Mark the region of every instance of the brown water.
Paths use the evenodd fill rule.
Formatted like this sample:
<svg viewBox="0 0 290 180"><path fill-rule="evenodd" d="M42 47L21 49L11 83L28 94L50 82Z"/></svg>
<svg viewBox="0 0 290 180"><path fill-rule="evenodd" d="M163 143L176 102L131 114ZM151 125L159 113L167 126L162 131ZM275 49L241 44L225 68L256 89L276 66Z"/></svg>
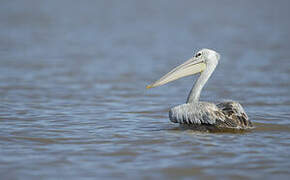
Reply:
<svg viewBox="0 0 290 180"><path fill-rule="evenodd" d="M211 179L242 179L253 178L274 179L289 179L290 173L290 40L289 1L154 1L56 1L20 1L1 0L0 5L0 174L1 179L115 179L119 178L130 179L173 179L177 178L190 179L194 178ZM222 57L218 67L202 93L201 100L217 102L226 99L238 100L243 105L257 129L244 133L205 133L183 130L168 121L168 109L173 106L184 103L194 80L190 77L147 91L144 86L155 80L172 68L192 56L192 51L203 47L215 49Z"/></svg>

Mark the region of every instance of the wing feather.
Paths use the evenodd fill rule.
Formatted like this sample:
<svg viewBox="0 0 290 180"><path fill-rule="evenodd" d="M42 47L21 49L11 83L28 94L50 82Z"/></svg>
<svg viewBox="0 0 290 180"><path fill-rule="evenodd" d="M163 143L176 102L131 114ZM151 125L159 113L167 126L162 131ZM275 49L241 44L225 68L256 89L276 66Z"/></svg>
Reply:
<svg viewBox="0 0 290 180"><path fill-rule="evenodd" d="M241 105L239 103L232 101L226 101L228 102L223 102L216 105L211 103L204 102L200 102L196 104L190 104L192 103L184 104L180 105L172 108L169 112L169 117L172 122L182 124L194 125L195 127L200 126L204 126L212 128L216 128L220 129L227 128L244 129L249 128L253 126Z"/></svg>

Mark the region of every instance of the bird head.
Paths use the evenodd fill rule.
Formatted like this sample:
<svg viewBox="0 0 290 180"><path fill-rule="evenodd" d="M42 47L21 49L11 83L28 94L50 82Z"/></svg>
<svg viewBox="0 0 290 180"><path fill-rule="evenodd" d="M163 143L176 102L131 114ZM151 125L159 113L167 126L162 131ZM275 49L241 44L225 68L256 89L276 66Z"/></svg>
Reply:
<svg viewBox="0 0 290 180"><path fill-rule="evenodd" d="M206 49L202 49L195 53L194 56L182 64L173 69L168 73L153 83L145 87L147 88L151 88L163 85L170 82L187 76L192 75L199 73L201 73L211 67L215 67L218 63L220 57L219 53L215 52L214 50Z"/></svg>

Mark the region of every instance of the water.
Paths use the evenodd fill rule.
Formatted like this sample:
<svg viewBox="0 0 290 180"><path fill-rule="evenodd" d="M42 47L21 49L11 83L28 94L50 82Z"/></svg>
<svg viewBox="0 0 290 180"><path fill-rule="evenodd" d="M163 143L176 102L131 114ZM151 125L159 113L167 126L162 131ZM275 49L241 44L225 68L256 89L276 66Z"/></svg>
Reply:
<svg viewBox="0 0 290 180"><path fill-rule="evenodd" d="M289 1L195 1L78 1L7 1L0 2L0 179L123 179L182 178L222 179L273 178L288 179L290 174L290 84L289 37L290 27ZM226 99L238 100L243 105L257 129L244 133L206 133L183 130L168 121L168 111L170 107L184 103L193 82L193 77L188 77L158 88L146 90L145 86L155 80L192 56L192 51L203 47L215 49L222 55L219 65L201 95L203 101L220 101Z"/></svg>

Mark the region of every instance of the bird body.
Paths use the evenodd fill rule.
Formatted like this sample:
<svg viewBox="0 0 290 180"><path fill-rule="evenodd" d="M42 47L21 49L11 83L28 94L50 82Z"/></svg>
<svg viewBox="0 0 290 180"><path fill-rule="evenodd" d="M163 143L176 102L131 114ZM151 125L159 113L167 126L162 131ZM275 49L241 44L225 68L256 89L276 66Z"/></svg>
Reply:
<svg viewBox="0 0 290 180"><path fill-rule="evenodd" d="M203 88L207 81L210 77L214 71L219 61L220 57L218 53L213 50L207 49L203 49L198 51L194 56L184 63L175 68L158 80L152 84L146 87L149 88L160 86L183 77L199 73L201 74L193 86L188 96L186 104L179 105L170 109L169 113L169 117L171 122L178 123L182 125L187 125L196 129L201 130L207 130L240 129L245 129L252 128L253 126L241 105L237 102L233 101L228 101L217 104L207 102L203 102L199 101L200 95Z"/></svg>
<svg viewBox="0 0 290 180"><path fill-rule="evenodd" d="M217 104L217 105L212 103L206 102L198 102L197 104L189 103L184 104L176 106L170 109L169 114L170 121L174 123L184 124L191 125L191 127L196 128L202 127L208 130L229 129L233 128L234 129L244 129L253 128L252 124L247 115L242 107L238 102L232 101L227 101Z"/></svg>

